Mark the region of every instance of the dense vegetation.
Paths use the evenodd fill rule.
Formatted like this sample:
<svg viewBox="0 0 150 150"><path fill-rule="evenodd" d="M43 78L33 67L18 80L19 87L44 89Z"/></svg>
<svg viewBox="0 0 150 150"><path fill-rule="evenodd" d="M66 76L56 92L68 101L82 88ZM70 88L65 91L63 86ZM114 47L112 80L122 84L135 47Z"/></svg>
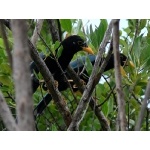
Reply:
<svg viewBox="0 0 150 150"><path fill-rule="evenodd" d="M126 75L122 77L122 85L125 98L125 108L126 112L127 126L128 130L134 130L135 125L141 108L142 100L143 100L150 73L150 27L149 20L141 19L143 20L127 20L128 26L120 30L120 45L119 43L120 52L126 55L130 61L134 62L134 68L129 66L124 67ZM114 69L112 69L104 73L99 83L97 84L93 93L93 97L94 97L106 118L109 123L111 130L117 130L118 128L117 118L118 110L117 100L115 88L115 82ZM100 24L94 28L90 25L83 25L82 19L60 19L58 24L58 20L55 21L57 28L59 34L60 32L62 40L67 36L75 34L79 35L88 41L88 45L94 50L95 54L97 54L100 45L104 37L105 32L108 26L107 20L103 19L100 20ZM14 83L12 75L12 70L9 63L2 36L0 34L0 88L15 119L16 117L16 113L15 92ZM41 115L36 118L36 125L39 130L49 131L66 130L63 118L58 109L55 103L52 101L44 111ZM49 30L49 21L44 20L42 28L40 34L39 38L36 44L36 48L40 54L41 52L47 56L50 54L49 48L54 52L57 47L58 47L59 41L54 41L52 38L52 34ZM84 131L96 131L103 130L100 123L92 109L89 107L80 125L79 130ZM76 101L70 90L69 87L66 91L61 92L66 101L71 113L73 114L81 98L82 94L79 92L75 92ZM36 107L40 101L47 92L43 90L41 85L33 95L34 105ZM28 24L28 37L32 37L33 32L36 26L36 20L27 20ZM141 130L149 130L149 108L147 108ZM13 54L13 39L11 30L7 28L6 32L9 43L10 48ZM87 59L85 64L85 68L90 76L93 67L88 59ZM78 58L85 54L83 52L79 52L75 54L73 60ZM0 120L0 130L6 130L2 120ZM43 80L42 75L38 73L39 80ZM109 44L106 48L105 55L107 55Z"/></svg>

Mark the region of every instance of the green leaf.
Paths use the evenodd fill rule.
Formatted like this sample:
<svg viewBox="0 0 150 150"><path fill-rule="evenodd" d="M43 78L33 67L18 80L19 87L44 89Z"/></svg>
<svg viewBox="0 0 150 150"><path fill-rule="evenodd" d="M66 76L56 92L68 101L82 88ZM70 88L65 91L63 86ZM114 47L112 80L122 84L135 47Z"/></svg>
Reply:
<svg viewBox="0 0 150 150"><path fill-rule="evenodd" d="M61 55L63 50L63 46L61 45L58 49L57 53L57 57L58 59Z"/></svg>
<svg viewBox="0 0 150 150"><path fill-rule="evenodd" d="M10 77L5 75L0 75L0 81L5 85L10 86L10 81L11 83Z"/></svg>
<svg viewBox="0 0 150 150"><path fill-rule="evenodd" d="M145 26L146 28L147 19L142 19L141 18L140 23L139 29L142 30Z"/></svg>
<svg viewBox="0 0 150 150"><path fill-rule="evenodd" d="M106 102L101 106L102 110L102 111L106 117L108 114L108 102Z"/></svg>
<svg viewBox="0 0 150 150"><path fill-rule="evenodd" d="M0 48L4 49L3 39L1 37L0 40Z"/></svg>
<svg viewBox="0 0 150 150"><path fill-rule="evenodd" d="M126 55L128 54L128 45L125 41L125 40L120 39L120 45L122 45L122 48L121 48Z"/></svg>
<svg viewBox="0 0 150 150"><path fill-rule="evenodd" d="M141 91L142 90L140 86L135 86L134 92L137 96Z"/></svg>
<svg viewBox="0 0 150 150"><path fill-rule="evenodd" d="M123 29L127 34L127 36L130 32L131 34L131 29L128 27Z"/></svg>
<svg viewBox="0 0 150 150"><path fill-rule="evenodd" d="M68 32L71 33L72 27L72 23L70 19L60 19L60 22L63 29Z"/></svg>
<svg viewBox="0 0 150 150"><path fill-rule="evenodd" d="M55 50L60 46L60 42L58 41L56 41L54 45L54 50Z"/></svg>
<svg viewBox="0 0 150 150"><path fill-rule="evenodd" d="M135 121L131 119L130 118L129 122L133 127L135 125Z"/></svg>
<svg viewBox="0 0 150 150"><path fill-rule="evenodd" d="M97 41L97 37L95 32L93 32L92 25L90 25L90 39L93 46L97 49L98 49L98 45L99 46Z"/></svg>
<svg viewBox="0 0 150 150"><path fill-rule="evenodd" d="M112 111L113 113L113 109L114 103L113 104L114 100L111 98L110 98L107 103L108 105L108 113L109 115Z"/></svg>
<svg viewBox="0 0 150 150"><path fill-rule="evenodd" d="M89 58L87 57L86 56L86 60L85 64L86 70L89 76L91 74L93 67L93 66Z"/></svg>
<svg viewBox="0 0 150 150"><path fill-rule="evenodd" d="M150 38L147 38L147 43L150 44Z"/></svg>
<svg viewBox="0 0 150 150"><path fill-rule="evenodd" d="M106 19L101 19L100 25L96 28L95 33L97 37L97 42L98 48L99 46L102 41L107 28L108 24Z"/></svg>
<svg viewBox="0 0 150 150"><path fill-rule="evenodd" d="M140 36L136 38L134 42L133 50L135 51L135 54L137 58L140 58L141 52L141 42L142 36Z"/></svg>
<svg viewBox="0 0 150 150"><path fill-rule="evenodd" d="M82 21L80 18L77 24L77 27L75 28L75 32L77 35L80 31L81 33Z"/></svg>

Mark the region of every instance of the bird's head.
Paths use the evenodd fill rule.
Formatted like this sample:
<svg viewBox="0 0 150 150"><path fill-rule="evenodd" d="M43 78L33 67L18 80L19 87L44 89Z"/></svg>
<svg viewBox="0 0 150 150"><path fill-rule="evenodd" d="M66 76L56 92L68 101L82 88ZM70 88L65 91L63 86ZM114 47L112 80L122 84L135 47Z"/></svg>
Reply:
<svg viewBox="0 0 150 150"><path fill-rule="evenodd" d="M87 43L79 36L77 35L73 35L66 38L66 39L62 41L62 45L64 49L70 53L74 54L79 51L83 51L82 50L90 54L94 54L93 50L89 47L88 47Z"/></svg>

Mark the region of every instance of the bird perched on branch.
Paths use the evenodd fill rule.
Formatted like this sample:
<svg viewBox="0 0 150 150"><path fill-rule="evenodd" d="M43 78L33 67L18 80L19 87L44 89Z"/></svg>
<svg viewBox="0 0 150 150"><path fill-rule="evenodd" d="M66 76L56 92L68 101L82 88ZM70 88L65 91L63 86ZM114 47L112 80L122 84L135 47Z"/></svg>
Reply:
<svg viewBox="0 0 150 150"><path fill-rule="evenodd" d="M79 72L79 73L82 72L79 76L81 80L82 79L85 83L86 84L88 82L89 76L86 70L83 71L84 65L85 65L86 57L86 56L83 56L71 62L70 65L72 68L76 73ZM52 98L50 94L46 94L44 98L42 99L34 110L34 115L37 116L41 114L48 104L49 104L52 99ZM114 68L114 55L112 54L108 62L108 63L105 68L104 72L105 72L109 70ZM120 54L120 62L121 66L124 66L125 64L125 60L126 62L127 58L124 54ZM91 62L93 66L94 65L96 56L94 55L88 55L87 57L89 58L90 62ZM78 89L79 88L75 86L74 88L73 84L74 86L74 82L72 85L71 83L73 91L76 92ZM64 87L62 83L61 88L60 92L61 91L68 89L66 88L68 87ZM133 64L129 61L128 60L127 65L129 65L133 66ZM69 76L67 72L65 73L69 80L70 79L72 78ZM102 61L100 64L101 65Z"/></svg>
<svg viewBox="0 0 150 150"><path fill-rule="evenodd" d="M58 83L58 89L61 90L61 83L63 83L63 87L66 86L67 88L67 82L64 77L63 74L62 70L65 71L74 55L76 53L80 51L84 51L90 54L94 54L94 52L92 50L81 37L76 35L73 35L68 37L64 40L63 40L60 46L62 45L62 49L61 54L57 54L59 53L59 46L55 52L56 59L57 59L60 65L60 66L57 63L54 57L55 56L49 55L51 56L46 57L46 59L44 60L48 68L51 72L53 74L54 78ZM59 67L61 66L61 68ZM61 56L58 56L59 55Z"/></svg>
<svg viewBox="0 0 150 150"><path fill-rule="evenodd" d="M67 81L65 81L65 79L63 75L63 73L66 69L74 55L76 53L80 51L84 51L90 54L94 54L93 50L89 47L88 46L84 40L79 36L77 35L73 35L71 36L70 36L65 39L60 43L59 47L55 50L55 54L51 54L44 59L46 65L50 71L53 75L54 79L58 82L58 89L61 90L61 83L63 83L63 89L66 85L67 88ZM33 92L35 92L39 85L39 83L35 76L33 74L33 70L37 73L39 72L35 64L31 64L32 78ZM61 53L60 54L59 49L62 45Z"/></svg>
<svg viewBox="0 0 150 150"><path fill-rule="evenodd" d="M82 79L85 83L86 85L89 79L89 76L85 68L83 72L83 68L86 62L86 57L84 56L79 58L78 59L71 62L70 65L72 68L76 73L78 72L80 79ZM134 64L130 61L128 60L126 64L127 57L124 54L120 53L120 64L121 74L124 76L125 71L123 69L122 71L122 66L127 65L125 66L131 65L129 66L134 67ZM104 70L105 73L107 71L114 68L114 54L111 54L111 56ZM96 57L95 55L88 55L88 59L89 59L92 65L94 65ZM103 58L100 63L100 65L101 65L103 61L106 58ZM69 76L68 73L67 76ZM73 89L74 91L76 90L74 89Z"/></svg>

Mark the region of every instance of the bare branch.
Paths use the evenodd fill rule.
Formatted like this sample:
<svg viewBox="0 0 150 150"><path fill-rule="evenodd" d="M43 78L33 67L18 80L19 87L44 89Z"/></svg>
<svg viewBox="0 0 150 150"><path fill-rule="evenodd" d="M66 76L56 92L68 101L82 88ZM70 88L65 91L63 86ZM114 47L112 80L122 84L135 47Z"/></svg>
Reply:
<svg viewBox="0 0 150 150"><path fill-rule="evenodd" d="M37 34L40 33L44 20L45 19L39 19L37 22L36 26L35 27L34 32L32 36L31 41L34 46L35 47L36 47L36 43L38 39L39 35Z"/></svg>
<svg viewBox="0 0 150 150"><path fill-rule="evenodd" d="M60 41L60 39L58 29L56 25L56 20L54 19L48 19L48 21L50 28L50 32L52 36L53 43L57 42L55 41Z"/></svg>
<svg viewBox="0 0 150 150"><path fill-rule="evenodd" d="M46 47L48 48L51 53L51 54L55 60L62 73L63 77L64 75L64 79L65 79L68 86L73 96L75 101L77 102L77 100L76 96L75 96L72 88L69 82L68 81L67 77L66 77L65 73L62 68L58 61L57 57L55 56L50 48L44 40L42 36L39 34L39 36L43 42Z"/></svg>
<svg viewBox="0 0 150 150"><path fill-rule="evenodd" d="M147 103L150 98L150 80L147 85L145 93L145 97L143 101L142 102L141 110L140 110L137 122L135 127L135 131L139 131L141 127L143 119L144 119L144 117L147 106L148 103Z"/></svg>
<svg viewBox="0 0 150 150"><path fill-rule="evenodd" d="M9 43L6 35L6 29L4 25L4 20L0 20L0 27L3 39L6 50L8 57L11 68L12 68L12 58L11 51L9 47Z"/></svg>
<svg viewBox="0 0 150 150"><path fill-rule="evenodd" d="M5 100L4 99L4 98L1 92L0 93L0 114L3 121L5 125L8 130L13 131L19 130L16 123L15 122L15 121L9 108Z"/></svg>
<svg viewBox="0 0 150 150"><path fill-rule="evenodd" d="M102 56L103 52L104 54L105 48L110 38L112 27L112 21L109 25L102 42L100 46L98 54L96 58L93 70L88 82L85 90L82 96L79 104L76 110L72 121L68 129L69 130L78 130L80 123L82 120L87 110L91 97L93 91L96 85L100 78L97 77L98 72L100 69L99 76L102 75L103 71L104 71L105 67L107 64L106 60L105 63L103 62L101 67L100 68L99 70L99 68Z"/></svg>
<svg viewBox="0 0 150 150"><path fill-rule="evenodd" d="M92 98L91 97L90 102L89 104L91 108L94 112L98 119L101 125L102 129L102 130L109 131L110 129L109 123L108 122L106 118L101 110L98 106L98 104L94 98ZM83 94L83 93L85 89L85 85L84 87L83 82L81 82L79 77L77 75L75 71L69 66L67 69L67 71L69 75L69 77L70 75L77 86L80 92Z"/></svg>
<svg viewBox="0 0 150 150"><path fill-rule="evenodd" d="M72 117L68 107L67 106L65 101L61 95L61 93L60 93L55 85L55 82L53 77L51 73L48 69L46 65L43 60L44 59L41 59L36 49L33 45L29 39L28 38L28 43L30 50L31 56L33 60L37 66L44 79L50 94L51 94L52 97L58 107L60 112L62 115L65 122L68 127L72 119ZM8 21L5 21L5 25L10 29L11 29L10 25Z"/></svg>
<svg viewBox="0 0 150 150"><path fill-rule="evenodd" d="M28 45L27 36L27 30L26 21L24 20L11 20L12 33L13 33L14 40L14 44L13 63L13 74L15 85L16 96L17 114L18 125L20 130L35 130L35 127L33 113L33 105L32 94L31 81L31 77L29 67L29 58L30 58Z"/></svg>
<svg viewBox="0 0 150 150"><path fill-rule="evenodd" d="M114 61L115 67L115 76L116 84L117 100L118 105L119 123L120 128L123 132L123 130L126 130L127 124L125 113L125 103L123 90L122 85L121 78L120 65L120 61L119 44L119 20L113 20L113 45L114 53L114 57L115 63Z"/></svg>
<svg viewBox="0 0 150 150"><path fill-rule="evenodd" d="M50 94L51 94L52 97L59 109L59 111L60 111L67 126L69 126L70 122L71 122L72 118L71 114L64 99L61 95L61 94L55 84L54 78L53 77L51 73L48 69L42 58L40 58L38 53L34 46L33 45L29 39L28 42L30 48L31 56L33 60L37 66L44 79Z"/></svg>

